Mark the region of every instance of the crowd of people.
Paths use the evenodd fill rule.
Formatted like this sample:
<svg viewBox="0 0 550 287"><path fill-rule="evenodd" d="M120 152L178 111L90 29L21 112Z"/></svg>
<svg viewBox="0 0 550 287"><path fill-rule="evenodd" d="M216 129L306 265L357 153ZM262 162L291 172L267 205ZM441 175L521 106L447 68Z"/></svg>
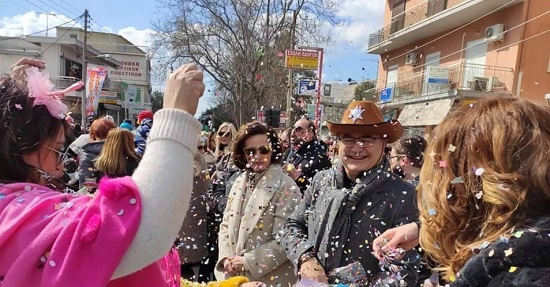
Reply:
<svg viewBox="0 0 550 287"><path fill-rule="evenodd" d="M72 123L68 108L61 102L62 94L79 88L79 83L63 91L53 90L40 60L22 59L12 67L12 76L0 78L0 272L0 286L326 286L548 286L550 282L550 227L547 207L550 202L550 161L546 160L550 144L550 107L513 97L488 98L458 109L446 118L427 139L420 136L403 137L404 129L397 120L386 120L375 102L352 101L338 122L327 122L335 143L321 141L315 123L306 118L298 119L290 129L280 131L254 120L238 128L227 121L211 132L200 131L201 125L193 116L204 90L203 75L194 64L183 65L167 78L163 110L141 113L135 127L127 121L118 124L109 116L91 119L88 132Z"/></svg>

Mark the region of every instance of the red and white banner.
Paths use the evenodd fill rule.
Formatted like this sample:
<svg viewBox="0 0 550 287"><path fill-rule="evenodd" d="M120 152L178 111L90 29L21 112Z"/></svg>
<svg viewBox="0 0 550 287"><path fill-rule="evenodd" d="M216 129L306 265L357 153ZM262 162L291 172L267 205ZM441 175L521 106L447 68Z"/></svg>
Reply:
<svg viewBox="0 0 550 287"><path fill-rule="evenodd" d="M103 85L107 76L108 72L107 68L100 66L90 65L87 67L86 90L86 111L87 115L93 115L97 113L100 98Z"/></svg>

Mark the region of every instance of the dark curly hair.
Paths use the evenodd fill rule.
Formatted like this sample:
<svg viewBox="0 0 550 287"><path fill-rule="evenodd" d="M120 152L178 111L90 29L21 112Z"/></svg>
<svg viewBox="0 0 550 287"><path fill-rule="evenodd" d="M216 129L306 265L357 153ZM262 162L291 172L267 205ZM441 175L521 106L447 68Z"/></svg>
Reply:
<svg viewBox="0 0 550 287"><path fill-rule="evenodd" d="M18 85L13 79L4 76L0 81L0 182L19 182L26 181L39 182L39 177L33 167L24 162L23 155L39 150L42 144L56 137L62 128L67 133L70 127L66 120L58 119L50 115L45 105L34 106L34 98L29 97L27 88Z"/></svg>
<svg viewBox="0 0 550 287"><path fill-rule="evenodd" d="M234 163L238 168L242 169L246 168L247 163L246 156L244 150L244 145L246 140L251 137L255 135L260 135L264 134L268 137L268 141L272 149L271 164L281 164L283 156L281 144L279 138L274 130L270 127L258 121L254 121L245 125L238 131L235 142L233 146L233 151L232 155L233 157Z"/></svg>

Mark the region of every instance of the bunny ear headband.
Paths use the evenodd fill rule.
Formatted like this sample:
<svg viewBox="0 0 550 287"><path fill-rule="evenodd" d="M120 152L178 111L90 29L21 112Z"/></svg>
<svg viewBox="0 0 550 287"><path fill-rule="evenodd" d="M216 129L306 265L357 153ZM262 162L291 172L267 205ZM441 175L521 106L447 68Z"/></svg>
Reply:
<svg viewBox="0 0 550 287"><path fill-rule="evenodd" d="M45 71L41 71L36 67L31 67L26 69L27 83L29 90L29 97L35 98L34 106L41 105L46 106L50 114L54 117L60 119L72 120L69 115L69 109L61 100L65 93L78 90L80 88L84 85L82 81L80 81L63 90L53 90L55 85L49 81L49 73Z"/></svg>

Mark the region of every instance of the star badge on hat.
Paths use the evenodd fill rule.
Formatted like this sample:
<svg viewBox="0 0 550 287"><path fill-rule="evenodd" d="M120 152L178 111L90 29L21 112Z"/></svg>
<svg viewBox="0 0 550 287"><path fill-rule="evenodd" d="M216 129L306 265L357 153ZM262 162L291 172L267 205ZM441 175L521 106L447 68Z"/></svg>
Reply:
<svg viewBox="0 0 550 287"><path fill-rule="evenodd" d="M348 117L348 118L353 120L351 121L354 122L359 119L363 119L362 114L365 110L361 107L358 105L352 110L351 111L349 116Z"/></svg>

